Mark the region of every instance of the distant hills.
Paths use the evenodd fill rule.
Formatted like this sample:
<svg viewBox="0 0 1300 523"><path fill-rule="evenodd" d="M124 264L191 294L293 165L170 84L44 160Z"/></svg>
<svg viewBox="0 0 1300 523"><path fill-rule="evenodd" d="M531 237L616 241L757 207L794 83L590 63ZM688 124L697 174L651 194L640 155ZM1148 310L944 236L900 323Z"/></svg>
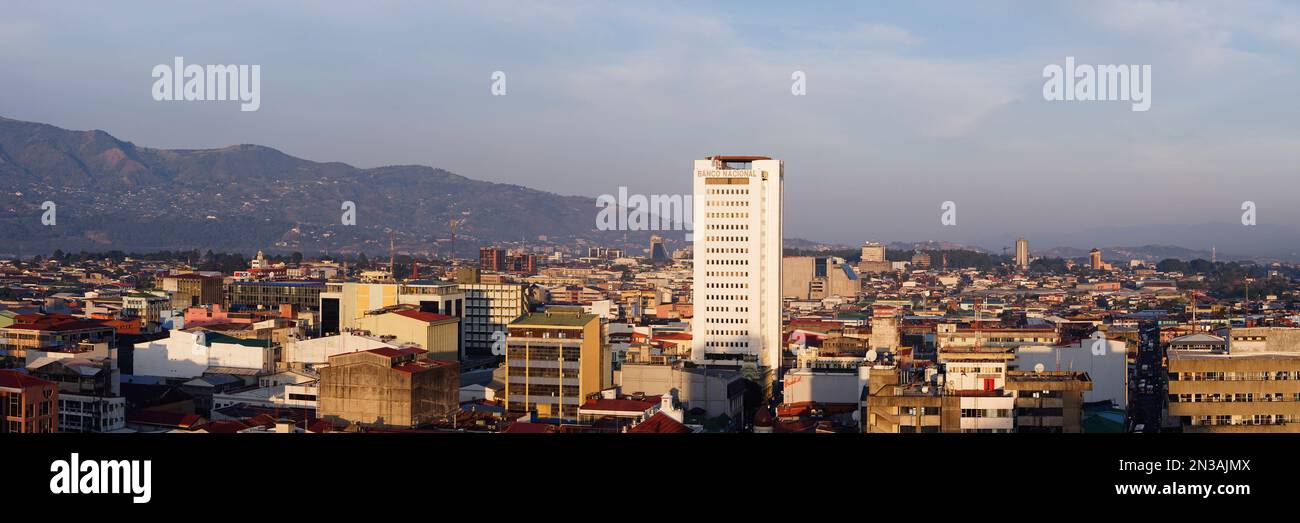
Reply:
<svg viewBox="0 0 1300 523"><path fill-rule="evenodd" d="M0 117L0 254L31 254L63 251L136 251L171 250L345 252L387 253L390 233L400 252L446 255L451 247L450 221L463 220L456 233L458 256L472 256L480 245L540 239L571 246L580 241L606 245L626 245L631 255L642 254L637 247L647 245L649 233L599 231L595 227L595 198L560 195L517 185L483 182L429 166L403 165L363 169L336 162L313 162L258 145L239 145L216 149L172 150L140 147L101 131L76 131ZM1146 225L1084 229L1028 238L1033 256L1082 257L1095 245L1107 260L1208 259L1214 246L1221 261L1242 259L1300 261L1300 227L1264 223L1250 228L1228 222L1193 225ZM962 242L889 242L889 250L972 250L998 255L1014 244L1013 236ZM807 251L854 249L860 247L786 237L785 247ZM57 204L57 226L41 224L43 201ZM342 203L356 202L356 226L341 225ZM675 235L666 235L672 249L682 246Z"/></svg>
<svg viewBox="0 0 1300 523"><path fill-rule="evenodd" d="M320 163L293 157L266 146L244 145L202 150L171 150L140 147L101 131L72 131L49 125L0 118L0 176L5 182L0 201L0 252L33 254L55 250L142 251L161 249L323 251L388 252L390 228L399 249L444 254L450 247L449 223L453 218L465 220L457 232L457 252L474 253L480 244L501 241L535 240L542 235L553 241L590 240L596 242L622 241L624 234L595 230L596 205L593 198L559 195L521 186L478 181L437 168L407 165L363 169L340 163ZM57 204L57 226L43 226L41 203L48 200ZM343 201L356 202L356 226L341 225ZM641 243L640 235L629 235L629 241Z"/></svg>

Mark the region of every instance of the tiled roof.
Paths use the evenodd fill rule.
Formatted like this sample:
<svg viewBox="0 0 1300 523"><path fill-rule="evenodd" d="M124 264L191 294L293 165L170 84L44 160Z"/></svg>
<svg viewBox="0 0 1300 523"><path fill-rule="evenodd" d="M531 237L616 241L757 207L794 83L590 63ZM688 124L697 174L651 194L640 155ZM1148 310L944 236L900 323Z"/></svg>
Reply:
<svg viewBox="0 0 1300 523"><path fill-rule="evenodd" d="M658 412L645 421L637 425L628 431L630 433L689 433L693 432L690 428L666 415L664 412Z"/></svg>
<svg viewBox="0 0 1300 523"><path fill-rule="evenodd" d="M23 388L44 385L54 385L54 383L22 373L16 371L4 370L0 372L0 387L13 388Z"/></svg>

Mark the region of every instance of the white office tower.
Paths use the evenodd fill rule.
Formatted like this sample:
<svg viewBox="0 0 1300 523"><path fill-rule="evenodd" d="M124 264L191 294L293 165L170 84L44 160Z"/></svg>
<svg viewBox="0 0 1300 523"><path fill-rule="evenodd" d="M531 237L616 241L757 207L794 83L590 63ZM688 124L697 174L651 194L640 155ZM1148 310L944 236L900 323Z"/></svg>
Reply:
<svg viewBox="0 0 1300 523"><path fill-rule="evenodd" d="M781 362L781 275L783 227L783 162L758 156L716 156L695 162L693 208L694 273L693 286L692 358L696 363L744 366L748 363L776 371Z"/></svg>
<svg viewBox="0 0 1300 523"><path fill-rule="evenodd" d="M1021 269L1027 269L1029 266L1028 241L1021 237L1017 239L1015 246L1015 264Z"/></svg>

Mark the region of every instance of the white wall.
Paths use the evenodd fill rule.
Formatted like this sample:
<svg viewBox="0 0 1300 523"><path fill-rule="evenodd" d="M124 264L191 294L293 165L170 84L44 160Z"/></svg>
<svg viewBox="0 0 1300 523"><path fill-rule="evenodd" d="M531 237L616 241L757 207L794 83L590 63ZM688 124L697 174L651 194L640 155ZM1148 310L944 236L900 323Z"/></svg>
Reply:
<svg viewBox="0 0 1300 523"><path fill-rule="evenodd" d="M170 378L192 378L200 376L211 366L231 367L268 370L271 349L260 347L250 347L236 344L218 343L205 344L203 331L192 333L173 329L167 339L140 343L135 346L134 361L134 374Z"/></svg>
<svg viewBox="0 0 1300 523"><path fill-rule="evenodd" d="M1085 392L1084 401L1089 402L1112 400L1118 408L1127 408L1127 346L1123 341L1113 340L1105 340L1105 348L1101 355L1093 355L1091 348L1092 340L1086 339L1069 346L1059 347L1022 347L1017 350L1017 356L1014 362L1020 371L1033 371L1036 363L1042 363L1046 371L1057 370L1057 356L1059 352L1060 371L1086 371L1093 382L1093 390Z"/></svg>

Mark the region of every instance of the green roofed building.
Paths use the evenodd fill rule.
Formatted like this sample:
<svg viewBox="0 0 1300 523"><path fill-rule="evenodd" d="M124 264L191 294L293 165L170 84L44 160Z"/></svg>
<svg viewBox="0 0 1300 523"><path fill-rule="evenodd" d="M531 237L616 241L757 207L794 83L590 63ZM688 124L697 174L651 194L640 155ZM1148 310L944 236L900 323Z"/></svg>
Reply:
<svg viewBox="0 0 1300 523"><path fill-rule="evenodd" d="M557 312L528 313L509 324L506 342L506 403L508 411L517 414L535 413L538 418L558 420L576 420L579 407L588 396L612 385L612 358L603 342L602 325L598 316L579 312Z"/></svg>

